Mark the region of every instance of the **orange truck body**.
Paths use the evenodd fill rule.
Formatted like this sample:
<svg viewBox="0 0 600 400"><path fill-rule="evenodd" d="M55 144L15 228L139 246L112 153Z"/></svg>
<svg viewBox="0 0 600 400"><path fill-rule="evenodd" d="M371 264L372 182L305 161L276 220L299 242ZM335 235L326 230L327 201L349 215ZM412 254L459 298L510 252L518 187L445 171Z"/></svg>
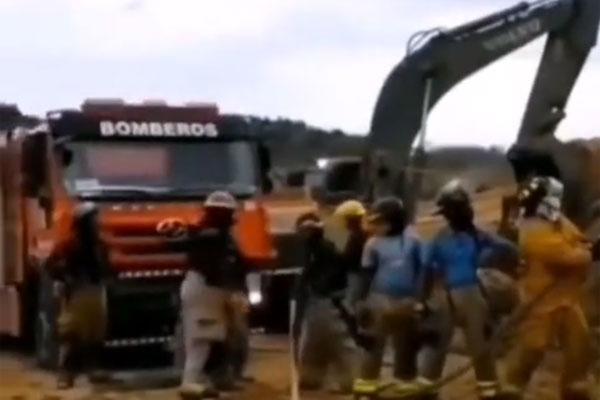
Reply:
<svg viewBox="0 0 600 400"><path fill-rule="evenodd" d="M170 250L166 238L158 232L157 225L166 220L186 226L202 225L203 199L214 189L174 196L169 190L153 190L147 195L130 195L129 190L109 192L107 196L102 195L102 188L86 187L79 191L69 190L66 181L73 183L71 166L63 165L64 149L79 141L89 128L105 121L116 122L113 126L130 135L125 123L118 125L118 121L134 121L129 124L142 133L156 134L159 126L163 136L179 132L188 137L181 143L177 137L147 137L140 143L101 137L87 137L71 156L82 157L99 145L110 143L110 151L105 152L99 160L105 164L117 161L117 153L123 149L159 149L172 143L179 143L177 148L202 148L206 142L220 150L222 137L213 137L212 127L222 127L216 106L206 105L171 107L164 105L137 105L85 103L81 110L64 112L75 122L69 127L69 135L58 134L62 113L48 114L48 123L35 129L15 129L3 133L0 149L0 175L1 185L0 208L3 224L0 233L0 335L23 337L31 335L40 312L39 307L45 266L48 258L68 251L76 234L72 228L75 206L84 201L91 201L98 206L100 235L108 250L111 281L107 282L109 314L120 320L114 323L128 326L110 328L107 343L126 345L165 343L172 336L177 315L173 300L177 296L179 283L187 267L187 255ZM234 140L242 150L245 158L222 159L223 163L240 163L238 169L255 171L255 190L241 194L233 192L240 200L235 233L243 252L257 270L272 267L276 255L269 230L268 216L263 206L260 158L257 154L260 144L249 137L239 134ZM194 165L187 171L179 177L187 182L194 182ZM227 168L227 165L205 165L204 168ZM148 169L159 160L147 159ZM129 294L119 299L117 295L125 290ZM128 163L121 162L120 169L128 169ZM161 312L164 317L149 322ZM176 151L166 155L177 158ZM145 291L147 296L134 294Z"/></svg>

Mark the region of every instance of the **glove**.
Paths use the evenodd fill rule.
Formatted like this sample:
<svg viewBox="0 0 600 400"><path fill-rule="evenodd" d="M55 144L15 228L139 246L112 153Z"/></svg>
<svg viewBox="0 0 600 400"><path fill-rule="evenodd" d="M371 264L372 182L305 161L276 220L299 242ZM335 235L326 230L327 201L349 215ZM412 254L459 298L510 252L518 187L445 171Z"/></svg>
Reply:
<svg viewBox="0 0 600 400"><path fill-rule="evenodd" d="M373 315L372 311L365 302L359 302L356 306L356 313L357 325L362 328L368 328L372 324L373 320Z"/></svg>
<svg viewBox="0 0 600 400"><path fill-rule="evenodd" d="M243 312L248 312L249 310L249 302L245 294L241 292L237 293L235 293L231 295L230 299L230 303L233 308L237 310L241 310Z"/></svg>
<svg viewBox="0 0 600 400"><path fill-rule="evenodd" d="M425 317L429 312L429 308L427 304L424 302L420 301L416 303L415 302L413 309L413 310L417 316L421 317Z"/></svg>

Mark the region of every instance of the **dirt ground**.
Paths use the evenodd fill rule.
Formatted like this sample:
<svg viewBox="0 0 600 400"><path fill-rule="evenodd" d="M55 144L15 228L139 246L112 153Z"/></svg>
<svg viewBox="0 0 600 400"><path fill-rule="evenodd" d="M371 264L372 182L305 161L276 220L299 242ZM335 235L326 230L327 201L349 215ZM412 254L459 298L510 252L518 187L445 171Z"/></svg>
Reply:
<svg viewBox="0 0 600 400"><path fill-rule="evenodd" d="M58 393L54 388L54 381L52 375L33 368L30 359L10 352L0 353L0 400L164 400L177 400L176 390L177 378L175 372L170 370L130 371L119 371L114 373L114 384L99 387L92 387L83 379L79 380L76 388ZM241 400L282 400L290 398L290 365L285 337L258 337L253 342L253 350L249 370L256 381L240 391L222 395L222 398ZM526 396L526 400L558 400L557 391L557 380L560 363L557 357L549 357L542 371L536 375ZM463 400L476 399L472 371L444 388L442 395L442 400ZM345 398L325 392L319 393L301 393L301 400L340 400ZM467 363L466 357L454 355L448 359L445 375Z"/></svg>

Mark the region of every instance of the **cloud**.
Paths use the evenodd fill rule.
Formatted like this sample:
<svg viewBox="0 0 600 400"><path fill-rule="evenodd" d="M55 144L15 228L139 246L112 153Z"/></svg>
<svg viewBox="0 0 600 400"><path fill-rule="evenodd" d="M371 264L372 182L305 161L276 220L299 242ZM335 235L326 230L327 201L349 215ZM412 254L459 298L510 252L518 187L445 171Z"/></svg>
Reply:
<svg viewBox="0 0 600 400"><path fill-rule="evenodd" d="M259 0L247 1L229 0L209 1L171 0L167 1L159 0L114 0L92 1L68 0L71 17L70 23L77 38L77 45L80 52L91 57L131 57L194 51L194 46L213 46L218 42L242 39L258 39L270 32L277 24L282 15L293 7L293 2L289 0Z"/></svg>
<svg viewBox="0 0 600 400"><path fill-rule="evenodd" d="M376 97L385 77L405 53L407 41L413 32L437 26L452 27L515 4L513 0L424 0L419 2L404 0L251 0L0 0L0 10L4 21L0 37L0 60L3 64L2 84L4 100L17 102L24 111L40 113L57 107L76 106L86 97L120 97L132 101L148 98L164 98L174 103L192 100L216 101L224 111L253 113L269 116L287 116L305 120L310 124L339 128L356 133L367 132ZM541 54L543 41L538 41L474 75L456 87L437 105L430 118L429 139L435 143L509 144L515 137ZM582 74L568 107L568 118L560 127L561 137L590 136L600 131L600 122L589 117L595 114L591 100L600 82L600 59L594 55Z"/></svg>

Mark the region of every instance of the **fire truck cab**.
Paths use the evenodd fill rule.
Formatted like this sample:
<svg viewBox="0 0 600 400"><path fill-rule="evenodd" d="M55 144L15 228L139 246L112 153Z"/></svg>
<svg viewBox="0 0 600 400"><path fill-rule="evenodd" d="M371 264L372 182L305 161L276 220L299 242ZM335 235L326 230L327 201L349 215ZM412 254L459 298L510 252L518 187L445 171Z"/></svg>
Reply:
<svg viewBox="0 0 600 400"><path fill-rule="evenodd" d="M241 202L235 232L245 256L257 270L272 265L275 255L261 195L271 189L268 173L270 163L267 148L247 133L243 117L220 114L216 104L192 104L184 106L169 106L163 103L126 104L121 101L85 101L80 109L49 112L44 122L33 128L16 128L4 133L0 148L2 228L0 242L0 335L35 338L37 360L42 365L52 365L57 355L55 328L57 308L52 279L44 268L48 257L64 248L73 238L72 223L75 206L81 202L92 202L98 207L100 235L109 253L109 276L105 285L109 320L109 331L105 347L162 346L169 343L176 323L178 286L187 264L187 255L170 250L166 239L159 231L159 225L166 223L186 227L202 223L203 199L214 190L228 190Z"/></svg>

